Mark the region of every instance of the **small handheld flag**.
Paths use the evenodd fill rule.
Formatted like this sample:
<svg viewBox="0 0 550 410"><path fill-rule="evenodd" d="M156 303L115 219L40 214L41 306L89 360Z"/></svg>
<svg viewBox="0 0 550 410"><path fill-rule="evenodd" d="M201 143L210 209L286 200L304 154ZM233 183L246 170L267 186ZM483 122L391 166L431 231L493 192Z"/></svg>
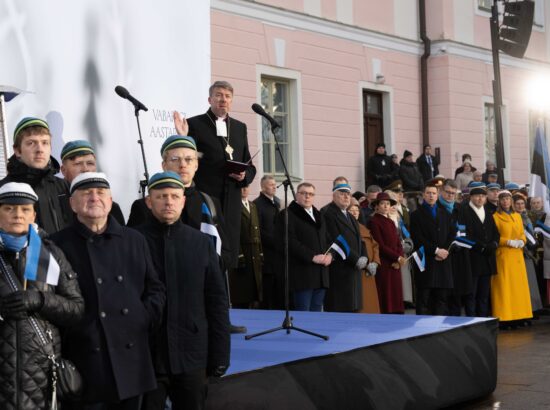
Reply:
<svg viewBox="0 0 550 410"><path fill-rule="evenodd" d="M550 239L550 227L549 227L540 221L536 221L536 226L534 230L535 232L540 233L546 238Z"/></svg>
<svg viewBox="0 0 550 410"><path fill-rule="evenodd" d="M38 233L31 224L29 227L29 244L27 249L25 270L24 275L25 281L29 280L46 283L53 286L57 286L60 272L60 268L57 262L53 256L43 245L40 237Z"/></svg>
<svg viewBox="0 0 550 410"><path fill-rule="evenodd" d="M472 247L477 243L473 240L469 239L464 236L457 236L453 242L452 241L451 247L454 245L468 249L472 249Z"/></svg>
<svg viewBox="0 0 550 410"><path fill-rule="evenodd" d="M420 246L411 256L412 256L420 271L423 272L425 269L425 257L424 246Z"/></svg>
<svg viewBox="0 0 550 410"><path fill-rule="evenodd" d="M537 242L532 232L533 228L530 222L526 227L524 231L524 233L528 242L532 245L536 245Z"/></svg>
<svg viewBox="0 0 550 410"><path fill-rule="evenodd" d="M221 256L221 249L222 243L217 229L213 222L213 220L211 212L207 205L203 201L201 211L202 209L202 221L200 227L200 231L212 237L214 241L215 246L217 254Z"/></svg>
<svg viewBox="0 0 550 410"><path fill-rule="evenodd" d="M341 256L343 260L346 260L350 253L350 249L349 245L343 236L340 233L336 239L329 249L333 249L334 250Z"/></svg>

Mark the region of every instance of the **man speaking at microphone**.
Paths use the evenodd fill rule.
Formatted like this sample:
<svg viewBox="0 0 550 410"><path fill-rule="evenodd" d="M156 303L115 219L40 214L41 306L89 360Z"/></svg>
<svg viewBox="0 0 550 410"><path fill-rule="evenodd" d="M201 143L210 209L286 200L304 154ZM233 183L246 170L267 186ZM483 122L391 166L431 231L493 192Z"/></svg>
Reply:
<svg viewBox="0 0 550 410"><path fill-rule="evenodd" d="M217 81L209 87L209 110L204 114L193 117L187 120L181 117L178 112L174 112L174 119L175 127L179 135L189 135L195 138L197 145L197 150L203 154L201 165L197 171L194 180L197 188L218 199L222 206L226 224L226 228L231 248L231 264L228 268L236 267L237 263L240 239L241 197L240 188L251 184L256 174L256 168L251 164L241 173L228 173L226 161L231 160L246 163L251 159L247 137L247 128L245 124L229 116L233 99L233 87L227 81Z"/></svg>

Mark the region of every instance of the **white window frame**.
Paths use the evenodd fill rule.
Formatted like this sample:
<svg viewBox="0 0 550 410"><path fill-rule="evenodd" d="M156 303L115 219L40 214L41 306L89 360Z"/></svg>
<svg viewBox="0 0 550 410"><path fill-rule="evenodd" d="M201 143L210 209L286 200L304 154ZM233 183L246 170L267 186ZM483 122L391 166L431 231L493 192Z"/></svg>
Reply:
<svg viewBox="0 0 550 410"><path fill-rule="evenodd" d="M256 101L261 104L261 85L262 77L268 77L288 81L289 85L289 105L288 109L289 117L289 160L287 165L289 173L293 182L301 182L304 177L303 121L302 111L301 78L301 73L294 70L257 64L256 67L256 86L257 92ZM258 115L256 120L257 128L257 143L259 148L263 149L262 130L262 125L263 117ZM256 158L258 165L257 169L260 171L260 177L264 175L263 153L260 153ZM276 180L282 180L281 175L275 175Z"/></svg>

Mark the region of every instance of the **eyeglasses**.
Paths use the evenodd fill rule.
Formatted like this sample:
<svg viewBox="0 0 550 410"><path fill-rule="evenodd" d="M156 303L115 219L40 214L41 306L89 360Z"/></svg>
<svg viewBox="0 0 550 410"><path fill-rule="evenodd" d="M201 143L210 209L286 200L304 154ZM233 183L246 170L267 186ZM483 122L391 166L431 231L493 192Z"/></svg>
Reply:
<svg viewBox="0 0 550 410"><path fill-rule="evenodd" d="M444 190L445 193L449 195L456 195L457 193L457 191L454 191Z"/></svg>
<svg viewBox="0 0 550 410"><path fill-rule="evenodd" d="M196 158L194 157L183 157L173 156L168 159L168 162L172 164L181 164L185 162L186 165L190 165L196 161Z"/></svg>
<svg viewBox="0 0 550 410"><path fill-rule="evenodd" d="M302 191L303 192L298 192L298 194L300 194L304 196L305 197L314 197L315 195L316 194L312 192L308 192Z"/></svg>

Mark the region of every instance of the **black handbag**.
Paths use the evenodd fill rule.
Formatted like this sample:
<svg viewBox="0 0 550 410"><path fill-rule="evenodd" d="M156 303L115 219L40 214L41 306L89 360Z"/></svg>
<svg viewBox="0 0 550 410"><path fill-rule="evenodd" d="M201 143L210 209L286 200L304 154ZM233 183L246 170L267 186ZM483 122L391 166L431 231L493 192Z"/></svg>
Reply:
<svg viewBox="0 0 550 410"><path fill-rule="evenodd" d="M60 400L64 400L73 401L77 399L81 396L83 388L83 380L76 366L69 360L59 357L58 357L52 360L52 375L54 386L56 390L57 396Z"/></svg>

